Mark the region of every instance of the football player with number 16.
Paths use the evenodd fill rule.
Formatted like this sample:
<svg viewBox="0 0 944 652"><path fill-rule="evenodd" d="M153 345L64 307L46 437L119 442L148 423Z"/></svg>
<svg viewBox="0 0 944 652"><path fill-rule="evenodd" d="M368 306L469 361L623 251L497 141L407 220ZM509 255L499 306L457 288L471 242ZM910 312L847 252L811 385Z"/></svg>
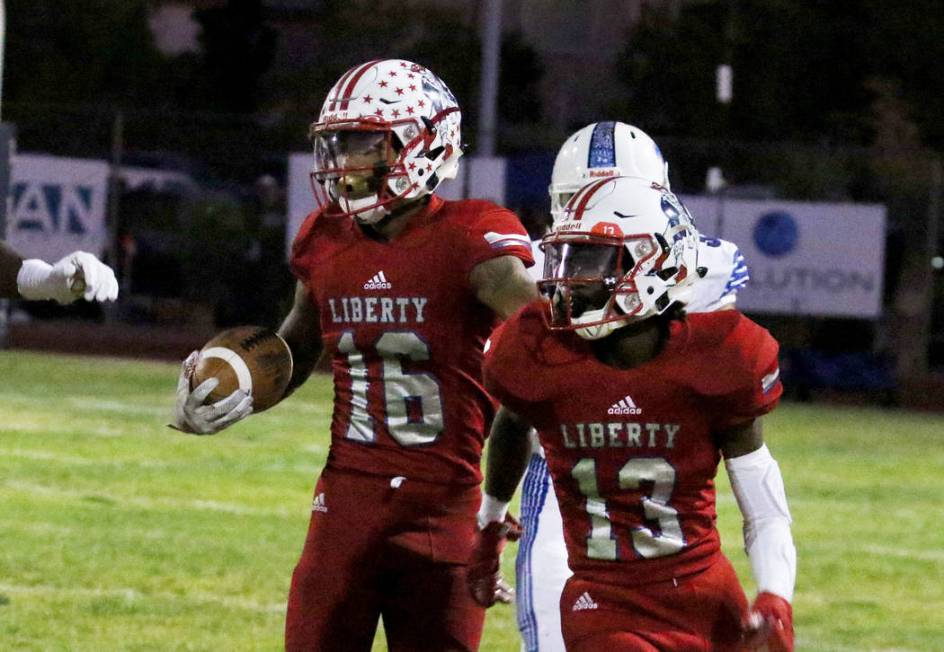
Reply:
<svg viewBox="0 0 944 652"><path fill-rule="evenodd" d="M539 296L525 266L533 263L527 234L514 214L486 200L445 201L433 194L442 180L456 176L461 153L459 106L446 85L428 69L408 61L393 59L366 62L347 71L330 91L311 133L315 145L312 177L323 208L307 217L294 241L290 265L298 280L294 306L278 331L292 350L295 367L289 391L308 378L322 349L330 358L335 385L329 457L315 489L308 535L291 583L286 624L286 649L348 652L369 651L381 616L390 650L477 650L485 614L465 587L466 564L476 533L476 515L480 502L480 459L486 430L496 408L480 382L484 342L496 323ZM237 392L208 413L189 393L184 382L178 428L210 434L248 414L247 397Z"/></svg>

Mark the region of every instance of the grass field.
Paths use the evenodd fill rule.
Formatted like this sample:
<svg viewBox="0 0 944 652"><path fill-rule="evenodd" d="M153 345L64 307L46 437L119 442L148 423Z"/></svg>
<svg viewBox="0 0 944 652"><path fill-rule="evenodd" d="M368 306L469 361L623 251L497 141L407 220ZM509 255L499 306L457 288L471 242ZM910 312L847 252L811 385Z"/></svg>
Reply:
<svg viewBox="0 0 944 652"><path fill-rule="evenodd" d="M170 415L177 367L170 364L1 352L0 367L0 650L280 650L287 583L305 534L314 479L325 458L330 400L329 379L317 376L283 405L213 438L187 437L165 427ZM782 465L793 515L800 564L795 603L798 649L811 651L944 650L944 417L895 411L786 404L767 419L767 439ZM740 518L722 472L719 493L720 525L727 553L750 588L749 570L740 546ZM512 609L496 608L489 615L482 650L515 651L518 645Z"/></svg>

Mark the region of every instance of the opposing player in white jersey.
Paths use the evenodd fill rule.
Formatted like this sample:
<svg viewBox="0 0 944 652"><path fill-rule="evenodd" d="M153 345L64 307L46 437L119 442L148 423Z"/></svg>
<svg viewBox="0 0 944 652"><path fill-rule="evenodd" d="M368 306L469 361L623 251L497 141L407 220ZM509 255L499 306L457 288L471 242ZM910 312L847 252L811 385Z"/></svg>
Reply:
<svg viewBox="0 0 944 652"><path fill-rule="evenodd" d="M516 562L516 576L518 623L523 640L522 649L528 652L563 652L564 646L561 631L559 601L564 584L570 575L561 517L542 449L532 432L532 454L522 488L521 524L524 530ZM568 200L584 185L601 178L620 176L639 177L669 188L668 167L657 144L640 129L624 123L611 121L591 124L572 134L560 149L555 161L550 189L551 211L555 223L561 219ZM737 291L748 282L748 269L736 245L724 240L702 236L698 250L699 272L704 275L697 285L698 291L686 308L687 312L706 312L734 308ZM543 256L535 244L536 265L529 270L539 277L543 270Z"/></svg>

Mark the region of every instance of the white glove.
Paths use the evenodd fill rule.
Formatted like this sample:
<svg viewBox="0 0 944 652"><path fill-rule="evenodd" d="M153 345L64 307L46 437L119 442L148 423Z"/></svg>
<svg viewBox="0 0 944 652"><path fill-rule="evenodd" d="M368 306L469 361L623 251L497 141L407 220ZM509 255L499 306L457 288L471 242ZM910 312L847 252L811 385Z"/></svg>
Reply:
<svg viewBox="0 0 944 652"><path fill-rule="evenodd" d="M251 393L238 389L225 398L209 405L202 404L219 383L219 379L211 378L205 381L191 391L190 382L194 369L199 358L199 351L193 351L182 364L176 394L175 428L184 432L201 435L214 434L251 414L253 401Z"/></svg>
<svg viewBox="0 0 944 652"><path fill-rule="evenodd" d="M17 276L18 292L23 298L29 300L42 300L51 299L63 304L69 304L81 296L90 301L115 301L118 293L118 284L113 270L89 253L76 251L52 265L37 259L24 260Z"/></svg>

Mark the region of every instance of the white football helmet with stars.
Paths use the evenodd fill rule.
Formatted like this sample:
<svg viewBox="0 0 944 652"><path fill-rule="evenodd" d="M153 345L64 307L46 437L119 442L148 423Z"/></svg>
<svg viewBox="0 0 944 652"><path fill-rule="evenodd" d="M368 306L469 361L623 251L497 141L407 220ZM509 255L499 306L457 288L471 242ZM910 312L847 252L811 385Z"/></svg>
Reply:
<svg viewBox="0 0 944 652"><path fill-rule="evenodd" d="M456 177L461 153L461 114L455 98L444 82L423 66L401 59L372 60L348 70L331 89L310 132L314 142L315 158L311 174L319 203L335 202L341 211L366 224L376 223L397 207L432 193L444 179ZM364 158L365 152L376 157L373 163Z"/></svg>

